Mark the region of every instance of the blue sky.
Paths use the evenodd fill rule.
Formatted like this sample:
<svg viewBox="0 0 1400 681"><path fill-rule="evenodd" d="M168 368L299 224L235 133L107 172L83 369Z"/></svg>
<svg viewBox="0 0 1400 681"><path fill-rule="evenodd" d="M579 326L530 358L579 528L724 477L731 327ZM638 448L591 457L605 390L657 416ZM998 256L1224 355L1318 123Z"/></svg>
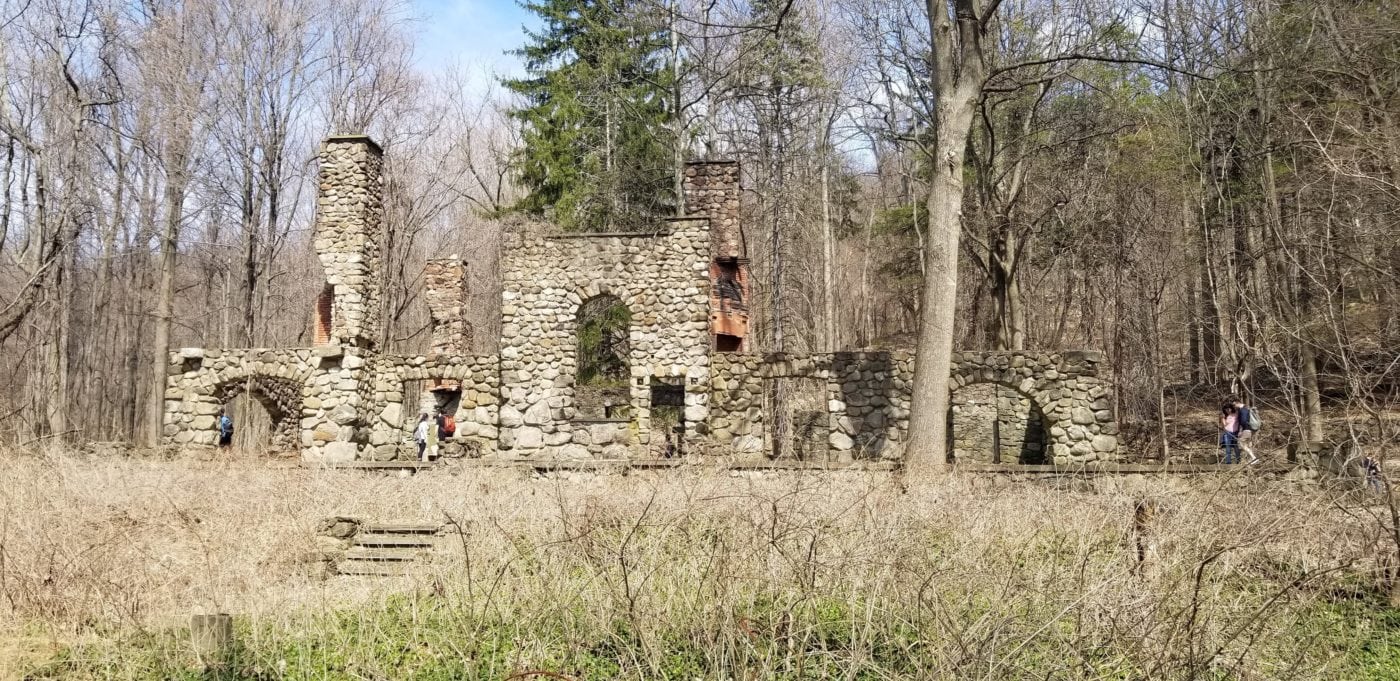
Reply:
<svg viewBox="0 0 1400 681"><path fill-rule="evenodd" d="M417 36L415 47L418 62L426 71L436 71L453 64L459 64L475 80L484 80L487 72L518 75L522 72L518 59L504 53L523 44L525 37L522 26L535 24L534 15L521 8L512 0L410 0L412 10L419 20L415 25Z"/></svg>

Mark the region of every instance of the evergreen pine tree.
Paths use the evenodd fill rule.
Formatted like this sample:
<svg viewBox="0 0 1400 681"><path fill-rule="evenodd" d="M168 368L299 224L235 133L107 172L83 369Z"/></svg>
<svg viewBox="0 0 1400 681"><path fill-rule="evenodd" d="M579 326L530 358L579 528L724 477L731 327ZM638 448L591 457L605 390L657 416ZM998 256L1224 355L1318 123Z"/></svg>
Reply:
<svg viewBox="0 0 1400 681"><path fill-rule="evenodd" d="M666 24L653 7L636 0L532 0L521 4L545 20L540 32L529 32L529 43L514 53L523 57L529 77L504 81L504 86L523 97L523 105L511 113L523 123L523 146L514 161L520 178L529 191L516 208L552 218L562 229L580 231L626 231L653 228L656 219L673 213L671 178L672 138L669 70L665 66Z"/></svg>

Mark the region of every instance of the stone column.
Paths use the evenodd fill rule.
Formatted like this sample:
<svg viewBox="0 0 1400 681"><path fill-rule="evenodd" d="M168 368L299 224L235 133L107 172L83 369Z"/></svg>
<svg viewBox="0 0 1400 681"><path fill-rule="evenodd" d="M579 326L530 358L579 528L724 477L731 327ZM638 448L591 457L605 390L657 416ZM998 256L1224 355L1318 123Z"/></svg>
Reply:
<svg viewBox="0 0 1400 681"><path fill-rule="evenodd" d="M374 349L379 333L379 284L380 266L379 237L383 212L382 197L382 150L372 139L361 134L328 137L319 151L320 171L315 227L315 247L325 272L326 281L333 294L329 344Z"/></svg>
<svg viewBox="0 0 1400 681"><path fill-rule="evenodd" d="M431 345L428 356L446 355L453 356L469 354L474 331L464 315L467 301L466 263L454 256L446 259L434 259L427 261L424 271L424 296L429 309L431 321Z"/></svg>
<svg viewBox="0 0 1400 681"><path fill-rule="evenodd" d="M717 259L739 259L747 257L739 220L740 194L740 165L734 161L692 162L686 166L683 184L686 217L702 217L710 219L711 255Z"/></svg>

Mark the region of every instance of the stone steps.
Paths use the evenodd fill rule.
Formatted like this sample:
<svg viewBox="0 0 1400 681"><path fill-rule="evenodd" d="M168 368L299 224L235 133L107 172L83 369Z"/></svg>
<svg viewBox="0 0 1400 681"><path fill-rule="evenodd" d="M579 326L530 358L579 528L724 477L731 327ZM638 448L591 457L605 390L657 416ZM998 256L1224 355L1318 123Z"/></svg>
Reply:
<svg viewBox="0 0 1400 681"><path fill-rule="evenodd" d="M346 576L401 576L409 574L411 565L404 563L391 563L360 561L342 561L337 567L338 574Z"/></svg>
<svg viewBox="0 0 1400 681"><path fill-rule="evenodd" d="M335 565L336 574L351 576L400 576L410 574L418 564L431 560L436 548L442 526L437 524L409 522L393 522L371 523L360 523L353 536L349 537L349 546Z"/></svg>
<svg viewBox="0 0 1400 681"><path fill-rule="evenodd" d="M424 551L409 551L401 548L395 549L380 549L357 546L351 548L345 555L343 560L350 561L406 562L416 560Z"/></svg>
<svg viewBox="0 0 1400 681"><path fill-rule="evenodd" d="M435 537L412 534L382 533L376 534L359 533L353 540L353 546L374 547L419 548L432 548L435 544Z"/></svg>

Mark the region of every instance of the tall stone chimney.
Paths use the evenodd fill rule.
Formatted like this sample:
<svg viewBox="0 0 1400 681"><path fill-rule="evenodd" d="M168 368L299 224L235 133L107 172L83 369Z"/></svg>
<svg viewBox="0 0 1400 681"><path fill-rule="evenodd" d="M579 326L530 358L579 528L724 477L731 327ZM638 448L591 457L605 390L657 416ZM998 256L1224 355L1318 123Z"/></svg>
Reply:
<svg viewBox="0 0 1400 681"><path fill-rule="evenodd" d="M740 199L740 165L734 161L693 162L686 166L683 186L685 211L688 216L708 218L711 232L710 297L710 322L712 349L721 352L743 352L749 349L748 337L749 263L739 217Z"/></svg>
<svg viewBox="0 0 1400 681"><path fill-rule="evenodd" d="M327 326L324 344L374 349L380 329L379 302L380 251L378 242L383 213L382 196L382 149L365 135L339 135L326 138L319 153L320 171L315 223L315 248L325 272L327 286L317 304L317 336L321 336L322 326ZM329 306L329 320L323 310Z"/></svg>

